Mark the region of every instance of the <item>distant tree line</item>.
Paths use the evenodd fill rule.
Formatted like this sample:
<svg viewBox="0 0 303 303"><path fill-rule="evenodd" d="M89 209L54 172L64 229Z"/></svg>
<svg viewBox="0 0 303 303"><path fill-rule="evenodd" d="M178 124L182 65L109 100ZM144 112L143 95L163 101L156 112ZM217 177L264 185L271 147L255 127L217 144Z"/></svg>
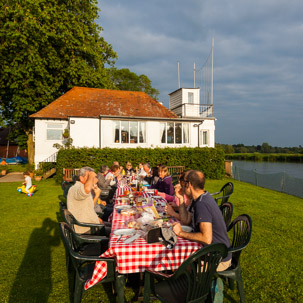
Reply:
<svg viewBox="0 0 303 303"><path fill-rule="evenodd" d="M303 154L303 148L300 144L299 147L280 147L272 146L267 143L262 143L262 145L256 145L246 146L243 144L236 144L232 145L226 144L222 144L216 143L216 147L221 148L223 149L226 154L243 153L275 153L296 154Z"/></svg>

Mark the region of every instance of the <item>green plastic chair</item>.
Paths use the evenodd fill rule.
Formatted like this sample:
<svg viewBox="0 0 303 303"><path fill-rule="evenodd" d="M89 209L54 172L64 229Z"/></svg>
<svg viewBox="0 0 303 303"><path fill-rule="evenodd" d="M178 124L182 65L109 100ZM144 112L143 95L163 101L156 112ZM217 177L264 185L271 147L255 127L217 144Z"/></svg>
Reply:
<svg viewBox="0 0 303 303"><path fill-rule="evenodd" d="M226 226L226 228L228 228L231 222L231 220L233 213L233 204L230 202L226 202L222 204L219 207L222 213L223 218Z"/></svg>
<svg viewBox="0 0 303 303"><path fill-rule="evenodd" d="M249 244L251 236L252 230L252 221L249 215L245 214L239 216L232 222L228 228L228 231L232 231L233 235L231 246L231 248L229 248L229 252L232 252L232 263L230 267L226 270L218 273L220 277L228 279L230 289L234 290L234 280L237 281L237 285L240 297L240 302L243 303L245 302L244 288L242 279L240 261L240 255L243 249Z"/></svg>
<svg viewBox="0 0 303 303"><path fill-rule="evenodd" d="M115 260L110 258L101 258L97 256L91 256L81 255L74 250L73 243L73 238L74 234L67 224L61 221L60 226L60 231L66 252L66 253L71 261L71 265L73 269L74 286L73 286L71 302L76 303L80 303L82 299L83 292L85 291L84 286L85 282L92 277L96 261L103 261L107 262L107 275L98 283L114 283L118 298L118 302L124 302L124 296L125 276L119 274L115 272Z"/></svg>
<svg viewBox="0 0 303 303"><path fill-rule="evenodd" d="M150 270L145 270L144 293L144 303L149 302L150 294L153 293L157 298L163 302L176 302L180 303L185 302L189 303L198 302L205 302L208 298L212 280L216 272L217 267L221 260L227 256L227 247L223 244L219 243L217 244L213 244L200 249L187 258L173 274L169 275L163 273ZM161 281L157 283L153 283L155 278ZM203 262L203 266L201 266L201 262Z"/></svg>
<svg viewBox="0 0 303 303"><path fill-rule="evenodd" d="M90 227L91 229L91 234L96 234L97 231L100 235L105 235L105 228L104 224L100 224L88 223L79 222L67 209L63 209L63 213L62 213L64 220L72 229L75 232L74 224L75 225L86 227Z"/></svg>
<svg viewBox="0 0 303 303"><path fill-rule="evenodd" d="M232 182L227 182L221 189L221 190L215 193L211 193L211 194L214 198L218 205L222 205L224 203L228 202L228 200L230 196L233 192L233 189L234 187Z"/></svg>

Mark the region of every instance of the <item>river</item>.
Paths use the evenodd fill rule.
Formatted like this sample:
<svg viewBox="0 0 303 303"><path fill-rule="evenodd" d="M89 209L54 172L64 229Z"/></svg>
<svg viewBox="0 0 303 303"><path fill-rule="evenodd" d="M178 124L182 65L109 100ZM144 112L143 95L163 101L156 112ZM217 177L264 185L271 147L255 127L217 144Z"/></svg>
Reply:
<svg viewBox="0 0 303 303"><path fill-rule="evenodd" d="M265 174L278 173L282 172L287 174L290 176L297 178L303 178L303 163L292 163L278 162L256 161L233 160L232 160L233 164L233 167L238 167L242 169L249 170L253 170L261 174Z"/></svg>
<svg viewBox="0 0 303 303"><path fill-rule="evenodd" d="M233 176L235 179L250 183L255 185L290 194L299 197L303 198L303 163L268 162L262 161L261 162L253 161L247 161L233 160L233 167L232 165Z"/></svg>

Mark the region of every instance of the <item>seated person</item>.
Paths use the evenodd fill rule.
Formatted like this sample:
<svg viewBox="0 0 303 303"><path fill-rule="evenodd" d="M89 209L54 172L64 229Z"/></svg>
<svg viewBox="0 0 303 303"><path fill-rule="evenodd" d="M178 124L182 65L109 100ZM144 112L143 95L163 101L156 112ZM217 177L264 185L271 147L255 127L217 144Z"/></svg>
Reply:
<svg viewBox="0 0 303 303"><path fill-rule="evenodd" d="M79 177L80 181L76 181L76 183L69 189L67 197L67 208L78 221L81 222L86 223L103 224L103 220L98 217L94 209L95 204L97 201L101 191L98 187L97 184L98 181L97 176L93 169L89 167L84 167L80 169L80 175ZM90 228L75 225L75 229L76 233L90 233ZM91 193L93 189L95 194L95 198L93 198Z"/></svg>
<svg viewBox="0 0 303 303"><path fill-rule="evenodd" d="M131 175L135 173L135 171L132 166L131 162L127 162L126 165L125 174L127 175Z"/></svg>
<svg viewBox="0 0 303 303"><path fill-rule="evenodd" d="M146 172L144 171L143 166L144 163L142 162L140 162L138 166L139 167L135 167L137 168L135 169L138 176L142 176L144 177L146 176Z"/></svg>
<svg viewBox="0 0 303 303"><path fill-rule="evenodd" d="M158 167L152 167L151 172L152 179L151 180L150 184L151 186L155 185L158 182L159 178L159 171Z"/></svg>
<svg viewBox="0 0 303 303"><path fill-rule="evenodd" d="M162 165L162 166L159 167L159 177L160 177L157 183L156 184L151 186L151 188L156 189L158 189L158 191L164 193L168 195L174 195L174 188L172 182L172 178L169 174L167 166Z"/></svg>
<svg viewBox="0 0 303 303"><path fill-rule="evenodd" d="M114 161L113 164L114 165L115 165L119 166L120 170L120 173L123 177L125 175L125 171L123 167L124 166L120 166L118 161Z"/></svg>
<svg viewBox="0 0 303 303"><path fill-rule="evenodd" d="M114 186L115 188L117 187L117 183L122 179L121 173L121 169L120 169L119 165L112 165L112 166L108 172L105 177L105 180L110 180L110 181L109 185L113 188Z"/></svg>
<svg viewBox="0 0 303 303"><path fill-rule="evenodd" d="M221 212L217 204L213 198L208 192L204 190L205 178L202 172L195 170L190 170L185 173L183 181L181 181L179 186L176 186L176 195L179 199L180 204L179 209L180 220L182 224L189 225L193 228L193 232L186 232L182 230L180 223L174 223L173 229L177 236L193 241L197 241L207 245L215 243L224 243L229 248L230 244L224 220ZM219 264L217 270L220 271L226 270L231 264L231 253L229 253L227 257ZM188 210L185 204L183 196L185 195L192 201Z"/></svg>
<svg viewBox="0 0 303 303"><path fill-rule="evenodd" d="M143 181L143 185L147 185L150 184L153 178L152 175L152 171L151 167L149 163L144 163L143 166L143 171L140 176L139 174L140 180L141 180Z"/></svg>

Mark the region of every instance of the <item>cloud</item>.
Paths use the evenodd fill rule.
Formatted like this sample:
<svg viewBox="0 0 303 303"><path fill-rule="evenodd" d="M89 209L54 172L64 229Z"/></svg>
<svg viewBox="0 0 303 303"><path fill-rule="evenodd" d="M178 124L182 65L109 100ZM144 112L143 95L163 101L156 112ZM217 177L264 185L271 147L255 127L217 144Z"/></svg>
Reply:
<svg viewBox="0 0 303 303"><path fill-rule="evenodd" d="M211 38L215 37L214 78L214 110L216 118L216 141L224 143L237 143L247 141L246 144L260 144L265 141L278 146L297 145L302 144L303 138L302 125L300 116L303 112L303 80L302 76L303 64L303 24L302 19L303 1L267 0L246 1L240 0L231 1L223 0L204 1L160 0L147 1L135 0L105 0L98 2L101 9L99 21L104 30L102 33L106 41L112 44L119 57L117 67L126 67L138 74L146 74L152 81L152 85L160 90L160 99L168 107L168 94L178 88L177 61L180 61L181 85L187 87L193 87L193 65L195 61L197 71L209 56L211 45ZM200 75L196 74L197 86ZM227 138L231 142L224 142Z"/></svg>

